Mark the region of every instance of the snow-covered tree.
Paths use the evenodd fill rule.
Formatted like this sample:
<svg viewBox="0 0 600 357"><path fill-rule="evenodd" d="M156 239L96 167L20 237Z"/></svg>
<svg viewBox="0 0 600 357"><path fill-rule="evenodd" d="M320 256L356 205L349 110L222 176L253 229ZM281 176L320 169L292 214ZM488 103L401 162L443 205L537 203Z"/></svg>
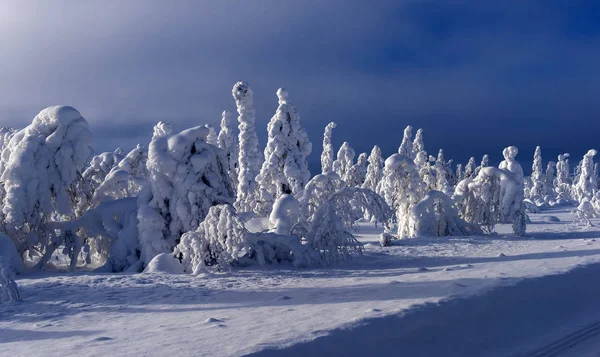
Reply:
<svg viewBox="0 0 600 357"><path fill-rule="evenodd" d="M421 180L415 166L414 162L408 157L403 156L399 154L395 154L386 159L385 164L382 192L386 201L390 206L396 215L396 222L398 226L398 238L404 238L411 236L409 217L411 208L425 196L425 185Z"/></svg>
<svg viewBox="0 0 600 357"><path fill-rule="evenodd" d="M346 182L346 177L347 173L354 163L355 152L348 142L344 142L338 151L337 158L333 163L332 167L334 172L341 178Z"/></svg>
<svg viewBox="0 0 600 357"><path fill-rule="evenodd" d="M475 176L476 166L475 158L473 157L471 157L465 167L464 172L464 178L470 178Z"/></svg>
<svg viewBox="0 0 600 357"><path fill-rule="evenodd" d="M92 152L92 138L87 122L75 108L64 106L53 106L43 110L35 117L30 125L14 134L1 154L3 158L0 170L5 193L2 204L2 212L4 216L3 226L8 235L13 239L20 253L32 249L49 254L62 242L53 241L47 224L51 219L74 215L75 187Z"/></svg>
<svg viewBox="0 0 600 357"><path fill-rule="evenodd" d="M368 158L367 174L366 175L365 181L361 187L370 189L375 192L378 192L378 186L381 181L383 177L383 162L381 150L378 146L374 146Z"/></svg>
<svg viewBox="0 0 600 357"><path fill-rule="evenodd" d="M141 193L139 198L138 223L140 242L142 248L141 261L146 264L157 254L171 252L183 233L195 230L205 217L211 206L226 203L232 203L234 195L232 185L227 173L227 160L222 150L205 142L209 131L206 127L198 126L173 135L161 135L150 142L147 165L149 175L150 189Z"/></svg>
<svg viewBox="0 0 600 357"><path fill-rule="evenodd" d="M458 236L482 234L481 229L476 225L465 221L459 217L458 211L453 200L445 193L438 191L430 191L423 199L413 206L410 212L409 227L409 237L436 236Z"/></svg>
<svg viewBox="0 0 600 357"><path fill-rule="evenodd" d="M534 154L534 158L532 166L531 185L529 192L529 198L532 199L536 197L541 197L545 196L546 192L545 177L544 178L541 150L540 146L537 146Z"/></svg>
<svg viewBox="0 0 600 357"><path fill-rule="evenodd" d="M135 148L128 153L117 165L113 167L102 183L96 189L93 195L91 207L96 207L98 204L107 200L124 198L137 196L146 181L148 174L146 166L148 157L148 150L138 144Z"/></svg>
<svg viewBox="0 0 600 357"><path fill-rule="evenodd" d="M418 129L415 135L412 146L412 158L415 159L418 153L424 151L425 151L424 143L423 138L423 131L422 129Z"/></svg>
<svg viewBox="0 0 600 357"><path fill-rule="evenodd" d="M573 186L573 198L580 202L585 198L592 199L597 191L598 186L597 179L594 175L593 168L594 163L593 161L594 157L597 153L597 150L591 149L584 155L580 167L581 167L578 179Z"/></svg>
<svg viewBox="0 0 600 357"><path fill-rule="evenodd" d="M250 87L247 82L239 81L234 86L232 90L232 94L237 106L239 127L238 181L237 198L235 205L236 209L247 212L253 211L257 208L255 203L258 198L258 185L256 181L256 177L259 173L262 162L259 150L259 145L255 127L255 110L253 106L253 91Z"/></svg>
<svg viewBox="0 0 600 357"><path fill-rule="evenodd" d="M558 160L556 166L557 173L556 174L556 179L554 180L554 184L555 190L557 194L557 203L566 203L572 199L571 191L570 178L570 172L568 158L570 155L569 153L565 153L558 156Z"/></svg>
<svg viewBox="0 0 600 357"><path fill-rule="evenodd" d="M480 165L475 169L475 172L473 176L477 176L477 175L481 169L481 168L489 166L489 157L486 153L482 158Z"/></svg>
<svg viewBox="0 0 600 357"><path fill-rule="evenodd" d="M274 201L283 194L295 194L301 191L310 178L310 172L308 168L307 159L312 150L312 145L305 130L300 125L300 117L295 107L288 100L289 94L284 88L280 88L277 92L279 107L268 125L268 141L264 151L265 158L260 173L256 178L259 185L260 199L257 211L259 215L264 216L271 212Z"/></svg>
<svg viewBox="0 0 600 357"><path fill-rule="evenodd" d="M302 220L309 221L311 216L316 212L329 197L346 186L345 182L334 172L327 172L315 176L309 181L298 199L300 206L300 215Z"/></svg>
<svg viewBox="0 0 600 357"><path fill-rule="evenodd" d="M435 164L436 178L436 182L437 190L444 192L449 190L450 186L448 179L448 173L446 169L446 164L443 151L444 150L440 149Z"/></svg>
<svg viewBox="0 0 600 357"><path fill-rule="evenodd" d="M326 127L324 132L323 143L323 149L321 159L322 173L326 173L333 170L334 157L334 153L332 141L332 131L336 126L336 122L330 122Z"/></svg>
<svg viewBox="0 0 600 357"><path fill-rule="evenodd" d="M455 181L455 185L459 182L463 180L464 177L463 168L462 164L457 164L456 169Z"/></svg>
<svg viewBox="0 0 600 357"><path fill-rule="evenodd" d="M232 181L234 188L237 189L238 183L238 142L236 134L235 123L234 119L230 111L226 110L222 112L222 118L220 126L220 130L217 139L217 146L224 151L228 161L228 174Z"/></svg>
<svg viewBox="0 0 600 357"><path fill-rule="evenodd" d="M556 162L552 161L549 161L547 165L545 176L544 181L545 179L545 183L547 190L547 192L550 193L554 192L554 182L556 175Z"/></svg>
<svg viewBox="0 0 600 357"><path fill-rule="evenodd" d="M348 171L346 177L346 182L349 187L362 187L362 186L366 179L367 171L367 163L368 157L366 153L361 153L357 159L357 163L352 166Z"/></svg>
<svg viewBox="0 0 600 357"><path fill-rule="evenodd" d="M412 125L411 127L410 125L405 128L402 141L398 151L399 154L409 158L414 159L413 153L412 130Z"/></svg>

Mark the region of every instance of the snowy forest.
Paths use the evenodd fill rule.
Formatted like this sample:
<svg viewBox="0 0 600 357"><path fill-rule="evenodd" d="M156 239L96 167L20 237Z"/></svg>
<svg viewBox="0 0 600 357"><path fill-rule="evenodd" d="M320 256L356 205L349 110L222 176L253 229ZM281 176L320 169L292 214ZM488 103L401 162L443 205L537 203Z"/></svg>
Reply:
<svg viewBox="0 0 600 357"><path fill-rule="evenodd" d="M359 221L383 227L379 242L384 248L415 237L478 236L493 234L497 224L510 224L515 237L525 236L530 214L559 205L572 207L572 213L584 226L600 214L600 195L598 191L598 164L593 163L596 150L589 150L581 159L571 164L568 152L543 166L541 147L536 148L530 176L526 176L517 158L519 150L508 143L498 168L490 165L487 154L480 161L473 157L464 165L445 157L443 149L435 153L426 152L426 133L409 125L405 129L397 152L385 158L377 145L369 153L356 153L348 141L336 149L332 143L336 122L326 125L321 142L312 142L304 129L292 96L283 88L277 89L278 106L267 127L268 139L262 146L258 139L253 102L254 92L248 83L240 81L231 89L238 115L224 110L220 127L197 126L176 133L167 121L155 124L150 143L139 143L132 151L94 152L92 132L81 113L69 106L54 106L42 110L25 129L3 128L0 134L0 230L0 295L3 303L21 298L14 276L33 271L162 272L194 274L239 270L250 266L277 265L306 269L352 264L353 257L363 254L363 244L356 239ZM307 158L313 150L321 151L321 169L308 167Z"/></svg>

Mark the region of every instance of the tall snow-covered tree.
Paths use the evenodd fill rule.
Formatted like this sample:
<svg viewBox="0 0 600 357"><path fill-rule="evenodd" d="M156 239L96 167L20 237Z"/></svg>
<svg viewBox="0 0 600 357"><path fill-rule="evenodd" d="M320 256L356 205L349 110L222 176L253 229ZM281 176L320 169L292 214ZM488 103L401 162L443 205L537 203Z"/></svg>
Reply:
<svg viewBox="0 0 600 357"><path fill-rule="evenodd" d="M357 163L352 166L348 171L347 175L347 181L348 187L361 187L365 181L367 173L367 158L368 158L366 153L361 153L357 159Z"/></svg>
<svg viewBox="0 0 600 357"><path fill-rule="evenodd" d="M529 192L529 198L540 197L545 196L546 192L545 177L543 171L543 166L542 161L541 150L540 146L537 146L534 154L534 158L532 166L531 185Z"/></svg>
<svg viewBox="0 0 600 357"><path fill-rule="evenodd" d="M547 166L544 179L545 180L545 184L548 192L550 194L555 191L554 190L554 182L556 175L556 162L552 161L549 161L547 165Z"/></svg>
<svg viewBox="0 0 600 357"><path fill-rule="evenodd" d="M207 143L208 128L199 125L176 134L159 136L150 142L147 165L150 185L149 189L141 193L139 198L138 221L139 239L141 247L141 262L146 264L159 253L171 253L183 233L197 229L211 207L218 204L233 203L234 193L227 171L227 160L222 150Z"/></svg>
<svg viewBox="0 0 600 357"><path fill-rule="evenodd" d="M375 192L378 192L378 186L382 179L383 175L383 162L381 149L377 146L374 146L368 158L369 163L367 167L367 172L365 181L361 187L370 189Z"/></svg>
<svg viewBox="0 0 600 357"><path fill-rule="evenodd" d="M477 175L482 168L489 166L489 157L486 153L482 158L480 165L475 169L475 172L473 176L477 176Z"/></svg>
<svg viewBox="0 0 600 357"><path fill-rule="evenodd" d="M410 125L405 128L402 141L398 151L399 154L409 158L414 159L413 153L412 132L412 125L411 127Z"/></svg>
<svg viewBox="0 0 600 357"><path fill-rule="evenodd" d="M561 199L568 201L572 198L571 194L570 175L569 163L568 158L570 155L569 153L565 153L558 156L558 160L556 166L556 178L554 181L554 187L557 194L557 198L560 200Z"/></svg>
<svg viewBox="0 0 600 357"><path fill-rule="evenodd" d="M256 181L256 177L259 173L262 162L259 150L259 145L255 127L255 110L253 106L253 91L250 87L247 82L239 81L234 86L232 90L232 94L237 106L239 127L238 183L237 198L235 204L236 210L249 212L257 209L255 204L258 197L258 186Z"/></svg>
<svg viewBox="0 0 600 357"><path fill-rule="evenodd" d="M421 129L418 129L415 135L412 146L412 158L415 159L418 153L425 150L423 138L423 129L419 128Z"/></svg>
<svg viewBox="0 0 600 357"><path fill-rule="evenodd" d="M336 126L336 122L330 122L326 127L324 132L323 143L323 149L321 159L322 173L330 172L333 170L334 154L333 146L332 141L332 131Z"/></svg>
<svg viewBox="0 0 600 357"><path fill-rule="evenodd" d="M584 156L580 166L581 167L579 175L577 182L573 186L573 196L576 200L580 202L585 198L592 199L597 191L598 186L597 179L594 175L593 168L594 164L593 160L598 151L591 149Z"/></svg>
<svg viewBox="0 0 600 357"><path fill-rule="evenodd" d="M346 182L346 177L347 173L354 163L355 152L348 142L344 142L338 151L337 158L333 163L332 167L334 172L341 178Z"/></svg>
<svg viewBox="0 0 600 357"><path fill-rule="evenodd" d="M66 106L53 106L43 110L35 117L30 125L13 135L2 154L3 158L0 170L5 193L2 204L2 212L4 216L3 226L7 233L14 241L20 253L31 248L50 255L60 243L52 240L52 231L48 224L52 216L57 217L74 216L75 187L92 152L92 138L87 122L76 109Z"/></svg>
<svg viewBox="0 0 600 357"><path fill-rule="evenodd" d="M476 166L475 158L473 157L471 157L465 167L464 172L464 178L471 178L475 176Z"/></svg>
<svg viewBox="0 0 600 357"><path fill-rule="evenodd" d="M456 169L456 173L455 178L456 176L456 180L455 184L456 184L461 181L464 177L463 169L463 165L461 164L457 164Z"/></svg>
<svg viewBox="0 0 600 357"><path fill-rule="evenodd" d="M444 192L448 190L450 185L448 179L448 173L446 169L446 164L444 156L443 149L440 149L435 163L436 178L436 182L437 190Z"/></svg>
<svg viewBox="0 0 600 357"><path fill-rule="evenodd" d="M217 146L224 151L228 162L228 174L232 181L234 189L237 190L238 182L238 150L239 150L235 127L235 122L230 111L226 110L222 112L222 119L220 125L220 130L217 139Z"/></svg>
<svg viewBox="0 0 600 357"><path fill-rule="evenodd" d="M295 194L301 191L310 179L310 173L306 159L312 150L312 145L305 130L300 125L300 117L294 105L288 101L289 93L284 88L280 88L277 92L279 103L277 110L268 125L268 140L264 153L265 158L260 173L256 178L259 185L260 198L258 214L264 216L271 212L273 204L282 194Z"/></svg>

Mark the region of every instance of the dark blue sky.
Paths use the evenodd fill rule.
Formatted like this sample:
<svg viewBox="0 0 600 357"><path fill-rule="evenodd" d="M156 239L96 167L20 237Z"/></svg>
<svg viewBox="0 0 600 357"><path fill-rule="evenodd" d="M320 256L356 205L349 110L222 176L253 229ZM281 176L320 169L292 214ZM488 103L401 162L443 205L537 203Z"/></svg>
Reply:
<svg viewBox="0 0 600 357"><path fill-rule="evenodd" d="M223 109L235 110L230 88L239 78L250 82L255 91L257 126L261 144L265 145L267 123L277 107L276 88L287 87L314 144L312 171L317 173L323 129L329 120L339 123L333 135L336 146L348 140L359 154L378 143L386 156L396 151L405 125L424 128L425 148L434 155L441 146L448 157L464 163L470 157L489 153L493 164L499 162L503 147L513 144L520 149L519 160L529 167L535 146L540 144L545 162L563 152L571 152L577 160L590 148L599 148L600 118L600 3L596 1L446 1L257 0L253 1L112 1L15 1L3 1L0 16L0 125L25 126L42 108L55 104L73 105L88 119L95 135L97 152L120 146L128 150L138 142L147 145L153 124L161 119L172 122L176 129L207 123L217 125Z"/></svg>

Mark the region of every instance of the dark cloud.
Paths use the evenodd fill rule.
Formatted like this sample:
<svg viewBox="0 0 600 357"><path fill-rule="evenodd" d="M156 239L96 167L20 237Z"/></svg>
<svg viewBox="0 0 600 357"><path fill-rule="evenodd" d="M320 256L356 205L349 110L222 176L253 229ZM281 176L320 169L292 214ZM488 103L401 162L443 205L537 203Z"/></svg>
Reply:
<svg viewBox="0 0 600 357"><path fill-rule="evenodd" d="M600 106L595 98L600 86L597 64L600 53L599 6L584 2L527 1L523 2L477 1L284 1L114 1L5 1L0 19L0 44L3 54L0 69L0 125L23 126L42 108L54 104L69 104L79 109L92 125L98 151L132 147L138 142L148 142L153 122L168 120L178 129L206 123L217 125L222 109L234 109L230 89L239 78L250 82L255 91L259 135L264 145L266 124L276 108L276 88L287 87L314 142L313 171L317 170L323 127L331 120L339 124L333 135L336 146L347 140L361 153L378 143L388 155L398 148L406 124L424 128L426 148L434 155L441 146L448 156L462 162L489 152L492 161L500 161L502 147L513 144L521 148L520 160L529 162L536 144L542 146L545 158L555 157L559 152L569 151L578 156L596 144Z"/></svg>

